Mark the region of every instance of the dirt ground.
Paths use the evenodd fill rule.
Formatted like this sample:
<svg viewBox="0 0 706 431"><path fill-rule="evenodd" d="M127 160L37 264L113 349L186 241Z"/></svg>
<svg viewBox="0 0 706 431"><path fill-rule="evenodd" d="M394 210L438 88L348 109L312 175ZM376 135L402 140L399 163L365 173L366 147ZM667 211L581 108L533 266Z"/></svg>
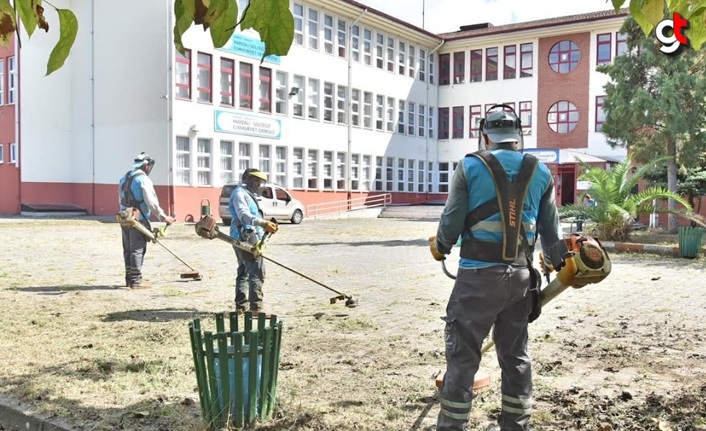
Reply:
<svg viewBox="0 0 706 431"><path fill-rule="evenodd" d="M207 328L214 328L213 313L233 310L234 251L225 243L197 238L191 224L171 226L163 243L205 276L203 281L180 282L178 274L188 269L158 245L150 245L144 271L153 288L134 292L122 286L123 268L119 226L102 220L33 220L0 218L0 299L4 310L0 317L0 399L13 404L17 400L77 430L203 431L187 324L198 316ZM265 291L266 309L284 321L276 417L258 430L433 430L438 409L434 377L444 366L442 317L452 284L428 252L426 238L436 232L435 222L391 219L347 219L284 224L270 242L268 256L332 287L354 295L360 303L356 309L328 303L333 293L273 264L268 264ZM706 430L706 358L704 261L639 255L613 254L613 272L603 283L566 291L549 305L530 331L535 380L533 430L626 430L687 431ZM480 430L499 413L499 371L493 351L483 359L482 369L491 375L491 386L476 395L469 430Z"/></svg>

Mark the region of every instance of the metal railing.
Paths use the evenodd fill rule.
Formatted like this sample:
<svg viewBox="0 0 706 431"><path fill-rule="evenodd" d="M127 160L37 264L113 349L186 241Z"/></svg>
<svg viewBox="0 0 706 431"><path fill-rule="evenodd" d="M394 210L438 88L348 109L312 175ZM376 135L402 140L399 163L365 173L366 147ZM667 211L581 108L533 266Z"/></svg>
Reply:
<svg viewBox="0 0 706 431"><path fill-rule="evenodd" d="M375 195L329 202L327 202L307 205L307 217L314 218L318 216L339 214L345 212L373 208L382 206L383 208L391 203L391 197L393 196L389 193Z"/></svg>

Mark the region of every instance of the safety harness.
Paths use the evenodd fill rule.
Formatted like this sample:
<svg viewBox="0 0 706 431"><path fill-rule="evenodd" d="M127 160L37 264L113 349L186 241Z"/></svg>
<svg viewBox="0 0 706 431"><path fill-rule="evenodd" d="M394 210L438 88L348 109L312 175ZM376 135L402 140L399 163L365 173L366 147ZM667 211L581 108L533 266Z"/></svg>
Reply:
<svg viewBox="0 0 706 431"><path fill-rule="evenodd" d="M133 176L132 173L134 171L128 171L125 176L126 178L125 182L124 182L120 192L120 204L126 207L133 207L139 209L141 202L136 199L133 194L131 188L133 181L137 176L144 175L144 171L138 170Z"/></svg>

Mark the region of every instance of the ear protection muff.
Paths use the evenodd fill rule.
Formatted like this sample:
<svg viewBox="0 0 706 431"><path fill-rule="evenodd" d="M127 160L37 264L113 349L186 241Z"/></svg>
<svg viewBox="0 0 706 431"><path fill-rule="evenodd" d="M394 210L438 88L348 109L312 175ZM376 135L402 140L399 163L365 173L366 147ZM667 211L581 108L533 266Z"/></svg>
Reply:
<svg viewBox="0 0 706 431"><path fill-rule="evenodd" d="M515 120L514 125L516 129L521 132L519 134L521 138L523 137L522 130L522 126L520 118L517 114L515 110L512 106L505 104L494 104L486 110L484 118L481 119L479 123L478 148L481 149L486 149L481 145L482 141L483 132L486 126L486 119L488 115L492 111L497 108L503 108L503 110L511 112L515 116ZM521 147L524 147L523 142Z"/></svg>

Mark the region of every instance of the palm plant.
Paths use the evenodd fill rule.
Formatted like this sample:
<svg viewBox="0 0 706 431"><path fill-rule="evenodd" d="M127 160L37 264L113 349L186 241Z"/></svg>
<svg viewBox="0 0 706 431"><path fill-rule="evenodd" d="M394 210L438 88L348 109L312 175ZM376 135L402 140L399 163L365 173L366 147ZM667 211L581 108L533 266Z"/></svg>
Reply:
<svg viewBox="0 0 706 431"><path fill-rule="evenodd" d="M669 159L669 157L661 158L652 161L637 168L633 168L631 158L627 158L611 169L606 170L581 162L586 172L579 179L590 182L591 186L587 192L595 199L597 204L591 207L579 204L562 206L559 210L561 217L582 217L590 219L595 225L591 232L599 238L610 240L625 240L630 235L632 222L638 215L654 213L672 213L692 219L692 208L688 201L681 196L658 186L651 186L636 194L631 193L633 189L644 176L656 165ZM684 207L674 211L652 204L659 199L672 199Z"/></svg>

